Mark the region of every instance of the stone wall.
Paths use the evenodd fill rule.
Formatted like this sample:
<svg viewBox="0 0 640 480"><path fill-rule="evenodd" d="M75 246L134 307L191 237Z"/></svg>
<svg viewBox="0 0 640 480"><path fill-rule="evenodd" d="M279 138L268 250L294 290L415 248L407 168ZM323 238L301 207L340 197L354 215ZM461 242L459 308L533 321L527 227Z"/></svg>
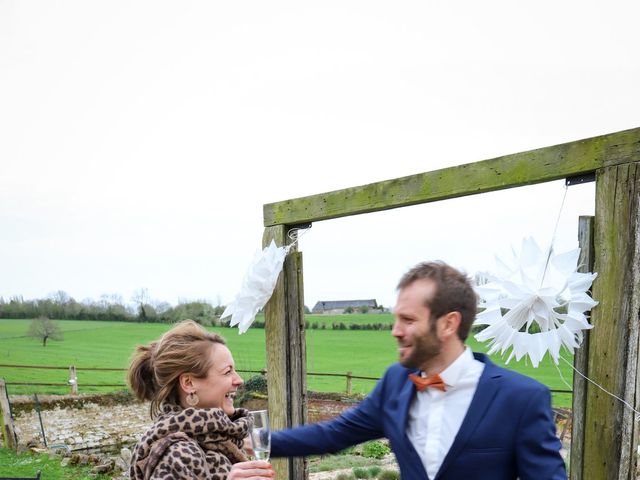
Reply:
<svg viewBox="0 0 640 480"><path fill-rule="evenodd" d="M73 406L59 406L41 411L42 422L48 446L56 446L68 448L72 450L101 448L99 449L119 449L120 446L133 444L148 428L151 424L148 404L135 402L124 404L103 405L91 402L84 402L80 408ZM35 408L16 413L14 419L17 432L21 445L31 441L44 446L39 419Z"/></svg>
<svg viewBox="0 0 640 480"><path fill-rule="evenodd" d="M94 449L115 450L124 445L133 444L148 429L152 422L149 415L149 404L135 401L129 394L110 394L108 395L44 396L40 398L41 416L47 443L50 447L53 445L73 450ZM21 444L33 443L44 445L38 415L32 397L11 397L12 408L17 433ZM308 404L309 419L311 423L332 418L356 403L359 398L348 398L338 394L317 394L310 392ZM247 401L243 407L253 410L266 409L266 399L259 398Z"/></svg>

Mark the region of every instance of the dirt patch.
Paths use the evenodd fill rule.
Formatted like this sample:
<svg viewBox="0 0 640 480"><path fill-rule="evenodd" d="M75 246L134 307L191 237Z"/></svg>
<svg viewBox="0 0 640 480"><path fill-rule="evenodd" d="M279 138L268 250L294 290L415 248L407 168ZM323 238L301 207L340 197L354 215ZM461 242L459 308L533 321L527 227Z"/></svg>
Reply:
<svg viewBox="0 0 640 480"><path fill-rule="evenodd" d="M353 468L347 468L343 469L339 469L335 470L312 473L309 474L309 480L334 480L339 474L344 474L348 475L353 473ZM392 453L385 456L379 466L383 470L387 470L400 471L394 455Z"/></svg>

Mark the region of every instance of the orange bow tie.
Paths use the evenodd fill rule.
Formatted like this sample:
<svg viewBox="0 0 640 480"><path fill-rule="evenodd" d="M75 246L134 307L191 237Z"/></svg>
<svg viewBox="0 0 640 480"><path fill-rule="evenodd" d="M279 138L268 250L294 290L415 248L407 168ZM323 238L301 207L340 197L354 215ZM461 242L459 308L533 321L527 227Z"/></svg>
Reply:
<svg viewBox="0 0 640 480"><path fill-rule="evenodd" d="M446 391L446 386L444 382L441 377L437 374L430 376L426 377L422 377L414 374L409 374L409 379L415 384L418 391L424 391L428 387L435 388L442 391Z"/></svg>

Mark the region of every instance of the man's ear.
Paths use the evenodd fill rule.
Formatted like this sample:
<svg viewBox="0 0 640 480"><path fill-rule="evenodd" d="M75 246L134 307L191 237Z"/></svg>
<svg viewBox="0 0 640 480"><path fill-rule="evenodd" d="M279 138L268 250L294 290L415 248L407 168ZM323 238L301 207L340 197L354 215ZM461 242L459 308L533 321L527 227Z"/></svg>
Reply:
<svg viewBox="0 0 640 480"><path fill-rule="evenodd" d="M193 381L193 376L189 373L182 373L179 377L179 384L182 391L187 394L193 391L194 390Z"/></svg>
<svg viewBox="0 0 640 480"><path fill-rule="evenodd" d="M456 311L452 311L442 316L440 323L441 328L440 333L442 337L447 338L454 336L457 336L458 329L460 325L461 319L461 313Z"/></svg>

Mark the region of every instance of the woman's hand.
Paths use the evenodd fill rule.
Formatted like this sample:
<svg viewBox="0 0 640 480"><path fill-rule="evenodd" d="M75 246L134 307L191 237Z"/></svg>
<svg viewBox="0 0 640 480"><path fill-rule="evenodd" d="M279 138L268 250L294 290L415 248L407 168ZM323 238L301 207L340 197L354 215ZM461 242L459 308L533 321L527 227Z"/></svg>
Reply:
<svg viewBox="0 0 640 480"><path fill-rule="evenodd" d="M242 462L234 464L227 478L229 480L241 479L258 480L270 480L275 477L275 473L271 466L268 462L260 460L255 460L253 461Z"/></svg>
<svg viewBox="0 0 640 480"><path fill-rule="evenodd" d="M254 456L254 453L252 441L251 441L249 436L248 436L243 439L243 448L247 455L252 456Z"/></svg>

